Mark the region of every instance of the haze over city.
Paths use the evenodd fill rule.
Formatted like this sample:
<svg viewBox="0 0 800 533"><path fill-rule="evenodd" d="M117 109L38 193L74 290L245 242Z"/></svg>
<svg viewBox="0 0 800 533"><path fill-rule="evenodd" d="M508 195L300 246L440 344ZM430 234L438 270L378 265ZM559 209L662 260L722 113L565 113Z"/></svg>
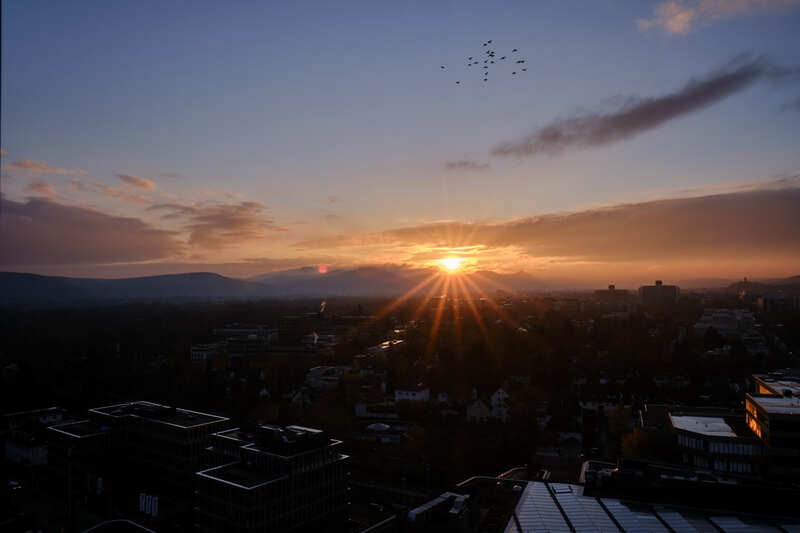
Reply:
<svg viewBox="0 0 800 533"><path fill-rule="evenodd" d="M296 4L198 2L142 6L136 3L5 2L2 9L2 214L0 218L0 269L10 271L82 277L121 277L201 271L244 277L304 266L346 268L368 265L439 266L442 259L459 258L461 271L521 272L567 285L637 284L655 279L776 279L800 273L800 150L796 149L800 132L800 2L778 1L698 2L617 2L588 9L583 2L333 3ZM498 50L485 83L469 58L492 49ZM500 53L525 59L516 72L500 71Z"/></svg>

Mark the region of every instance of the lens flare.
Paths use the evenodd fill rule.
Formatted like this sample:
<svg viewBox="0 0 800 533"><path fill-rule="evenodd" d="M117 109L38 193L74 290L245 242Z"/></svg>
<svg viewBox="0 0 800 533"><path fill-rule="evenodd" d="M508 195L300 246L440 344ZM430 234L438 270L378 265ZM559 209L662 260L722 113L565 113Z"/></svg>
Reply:
<svg viewBox="0 0 800 533"><path fill-rule="evenodd" d="M454 272L459 270L464 262L464 258L456 257L447 257L439 260L439 263L443 269L449 272Z"/></svg>

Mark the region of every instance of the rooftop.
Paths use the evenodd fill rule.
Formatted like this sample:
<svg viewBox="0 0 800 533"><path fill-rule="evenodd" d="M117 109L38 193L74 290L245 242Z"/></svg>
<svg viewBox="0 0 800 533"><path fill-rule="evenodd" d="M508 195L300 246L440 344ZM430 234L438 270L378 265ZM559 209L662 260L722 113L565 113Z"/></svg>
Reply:
<svg viewBox="0 0 800 533"><path fill-rule="evenodd" d="M111 429L107 426L90 420L81 420L83 421L70 422L53 426L48 429L76 438L83 438L101 434L108 432Z"/></svg>
<svg viewBox="0 0 800 533"><path fill-rule="evenodd" d="M796 531L800 523L794 518L772 518L760 516L738 516L733 512L693 510L630 502L613 498L592 497L584 495L582 485L561 483L528 482L505 528L506 532L529 531L569 532L579 531L667 531L664 524L672 531L770 531L783 530Z"/></svg>
<svg viewBox="0 0 800 533"><path fill-rule="evenodd" d="M773 414L800 415L800 397L792 396L765 395L759 394L747 394L748 398L750 399L768 413Z"/></svg>
<svg viewBox="0 0 800 533"><path fill-rule="evenodd" d="M342 442L331 438L321 430L299 426L290 426L282 427L264 424L257 427L254 441L245 448L282 457L289 457L339 444Z"/></svg>
<svg viewBox="0 0 800 533"><path fill-rule="evenodd" d="M135 417L149 420L168 425L185 429L203 426L208 424L227 421L228 418L220 416L167 406L144 401L137 401L92 409L90 412L117 419L125 417Z"/></svg>
<svg viewBox="0 0 800 533"><path fill-rule="evenodd" d="M261 471L247 467L244 463L236 462L205 470L197 473L198 476L214 480L246 490L251 490L279 480L287 478L289 476L271 476Z"/></svg>
<svg viewBox="0 0 800 533"><path fill-rule="evenodd" d="M669 414L669 418L673 427L682 430L708 436L719 437L737 437L736 433L731 427L723 418L715 417L677 415Z"/></svg>
<svg viewBox="0 0 800 533"><path fill-rule="evenodd" d="M772 372L765 374L753 374L755 381L774 394L780 395L784 395L788 392L795 396L800 396L800 371L793 369L784 369L786 370Z"/></svg>

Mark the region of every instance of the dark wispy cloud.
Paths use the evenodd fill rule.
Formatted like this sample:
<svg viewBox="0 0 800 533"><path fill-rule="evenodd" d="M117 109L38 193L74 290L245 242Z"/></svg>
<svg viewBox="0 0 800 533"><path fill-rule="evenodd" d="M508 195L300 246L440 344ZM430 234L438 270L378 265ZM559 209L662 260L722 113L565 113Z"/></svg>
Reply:
<svg viewBox="0 0 800 533"><path fill-rule="evenodd" d="M491 166L487 163L481 163L468 159L460 159L462 160L450 161L444 164L445 169L455 171L475 171L477 172L486 170Z"/></svg>
<svg viewBox="0 0 800 533"><path fill-rule="evenodd" d="M752 191L668 199L619 205L570 213L559 213L500 222L444 222L401 228L375 233L327 238L299 243L300 248L325 249L379 245L407 249L411 246L438 247L445 249L474 246L494 249L512 247L534 257L553 257L584 261L633 262L705 260L711 263L721 258L791 259L800 270L796 251L800 249L800 179L797 175Z"/></svg>
<svg viewBox="0 0 800 533"><path fill-rule="evenodd" d="M0 219L0 263L3 267L46 265L76 265L143 261L169 257L180 252L183 246L174 233L158 229L137 218L115 216L87 208L65 205L41 198L34 198L21 202L0 198L3 215Z"/></svg>
<svg viewBox="0 0 800 533"><path fill-rule="evenodd" d="M137 176L124 174L118 174L117 177L120 181L126 184L139 188L149 190L154 189L158 186L155 182L149 179Z"/></svg>
<svg viewBox="0 0 800 533"><path fill-rule="evenodd" d="M180 221L184 230L189 233L189 244L207 248L219 248L265 237L269 231L276 231L282 229L275 225L274 220L265 215L266 206L257 202L244 201L230 204L207 204L193 205L174 203L157 204L149 207L147 211L160 212L162 219Z"/></svg>
<svg viewBox="0 0 800 533"><path fill-rule="evenodd" d="M769 12L775 12L800 6L800 0L690 0L680 1L671 0L660 2L654 6L652 18L641 18L636 20L636 24L640 30L645 31L655 27L659 27L668 34L687 34L695 27L723 19Z"/></svg>
<svg viewBox="0 0 800 533"><path fill-rule="evenodd" d="M17 171L30 174L48 174L71 175L86 175L86 171L79 169L70 169L51 166L45 162L38 160L21 159L3 165L3 169L11 171Z"/></svg>
<svg viewBox="0 0 800 533"><path fill-rule="evenodd" d="M671 120L700 110L748 87L761 79L767 78L777 81L791 79L797 77L797 70L776 67L763 58L753 59L740 58L729 65L711 73L703 78L691 80L678 91L658 97L644 98L630 98L619 108L613 111L581 114L558 119L519 140L502 143L492 150L492 155L505 156L534 156L542 154L557 154L566 150L601 146L624 140L658 127Z"/></svg>

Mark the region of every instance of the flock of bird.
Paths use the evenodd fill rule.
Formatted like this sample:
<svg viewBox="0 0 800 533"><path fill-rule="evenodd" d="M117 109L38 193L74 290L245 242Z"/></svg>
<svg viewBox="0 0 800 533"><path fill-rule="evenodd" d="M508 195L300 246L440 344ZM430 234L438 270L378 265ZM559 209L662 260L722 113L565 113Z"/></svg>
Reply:
<svg viewBox="0 0 800 533"><path fill-rule="evenodd" d="M492 39L483 43L483 55L471 56L467 57L466 67L471 68L478 73L483 82L488 82L490 70L496 69L502 65L510 65L511 75L515 76L527 71L526 63L526 59L520 58L519 53L517 48L512 49L508 55L497 56L497 52L492 49ZM441 65L440 70L448 70L445 65ZM461 79L454 82L459 86L461 83Z"/></svg>

